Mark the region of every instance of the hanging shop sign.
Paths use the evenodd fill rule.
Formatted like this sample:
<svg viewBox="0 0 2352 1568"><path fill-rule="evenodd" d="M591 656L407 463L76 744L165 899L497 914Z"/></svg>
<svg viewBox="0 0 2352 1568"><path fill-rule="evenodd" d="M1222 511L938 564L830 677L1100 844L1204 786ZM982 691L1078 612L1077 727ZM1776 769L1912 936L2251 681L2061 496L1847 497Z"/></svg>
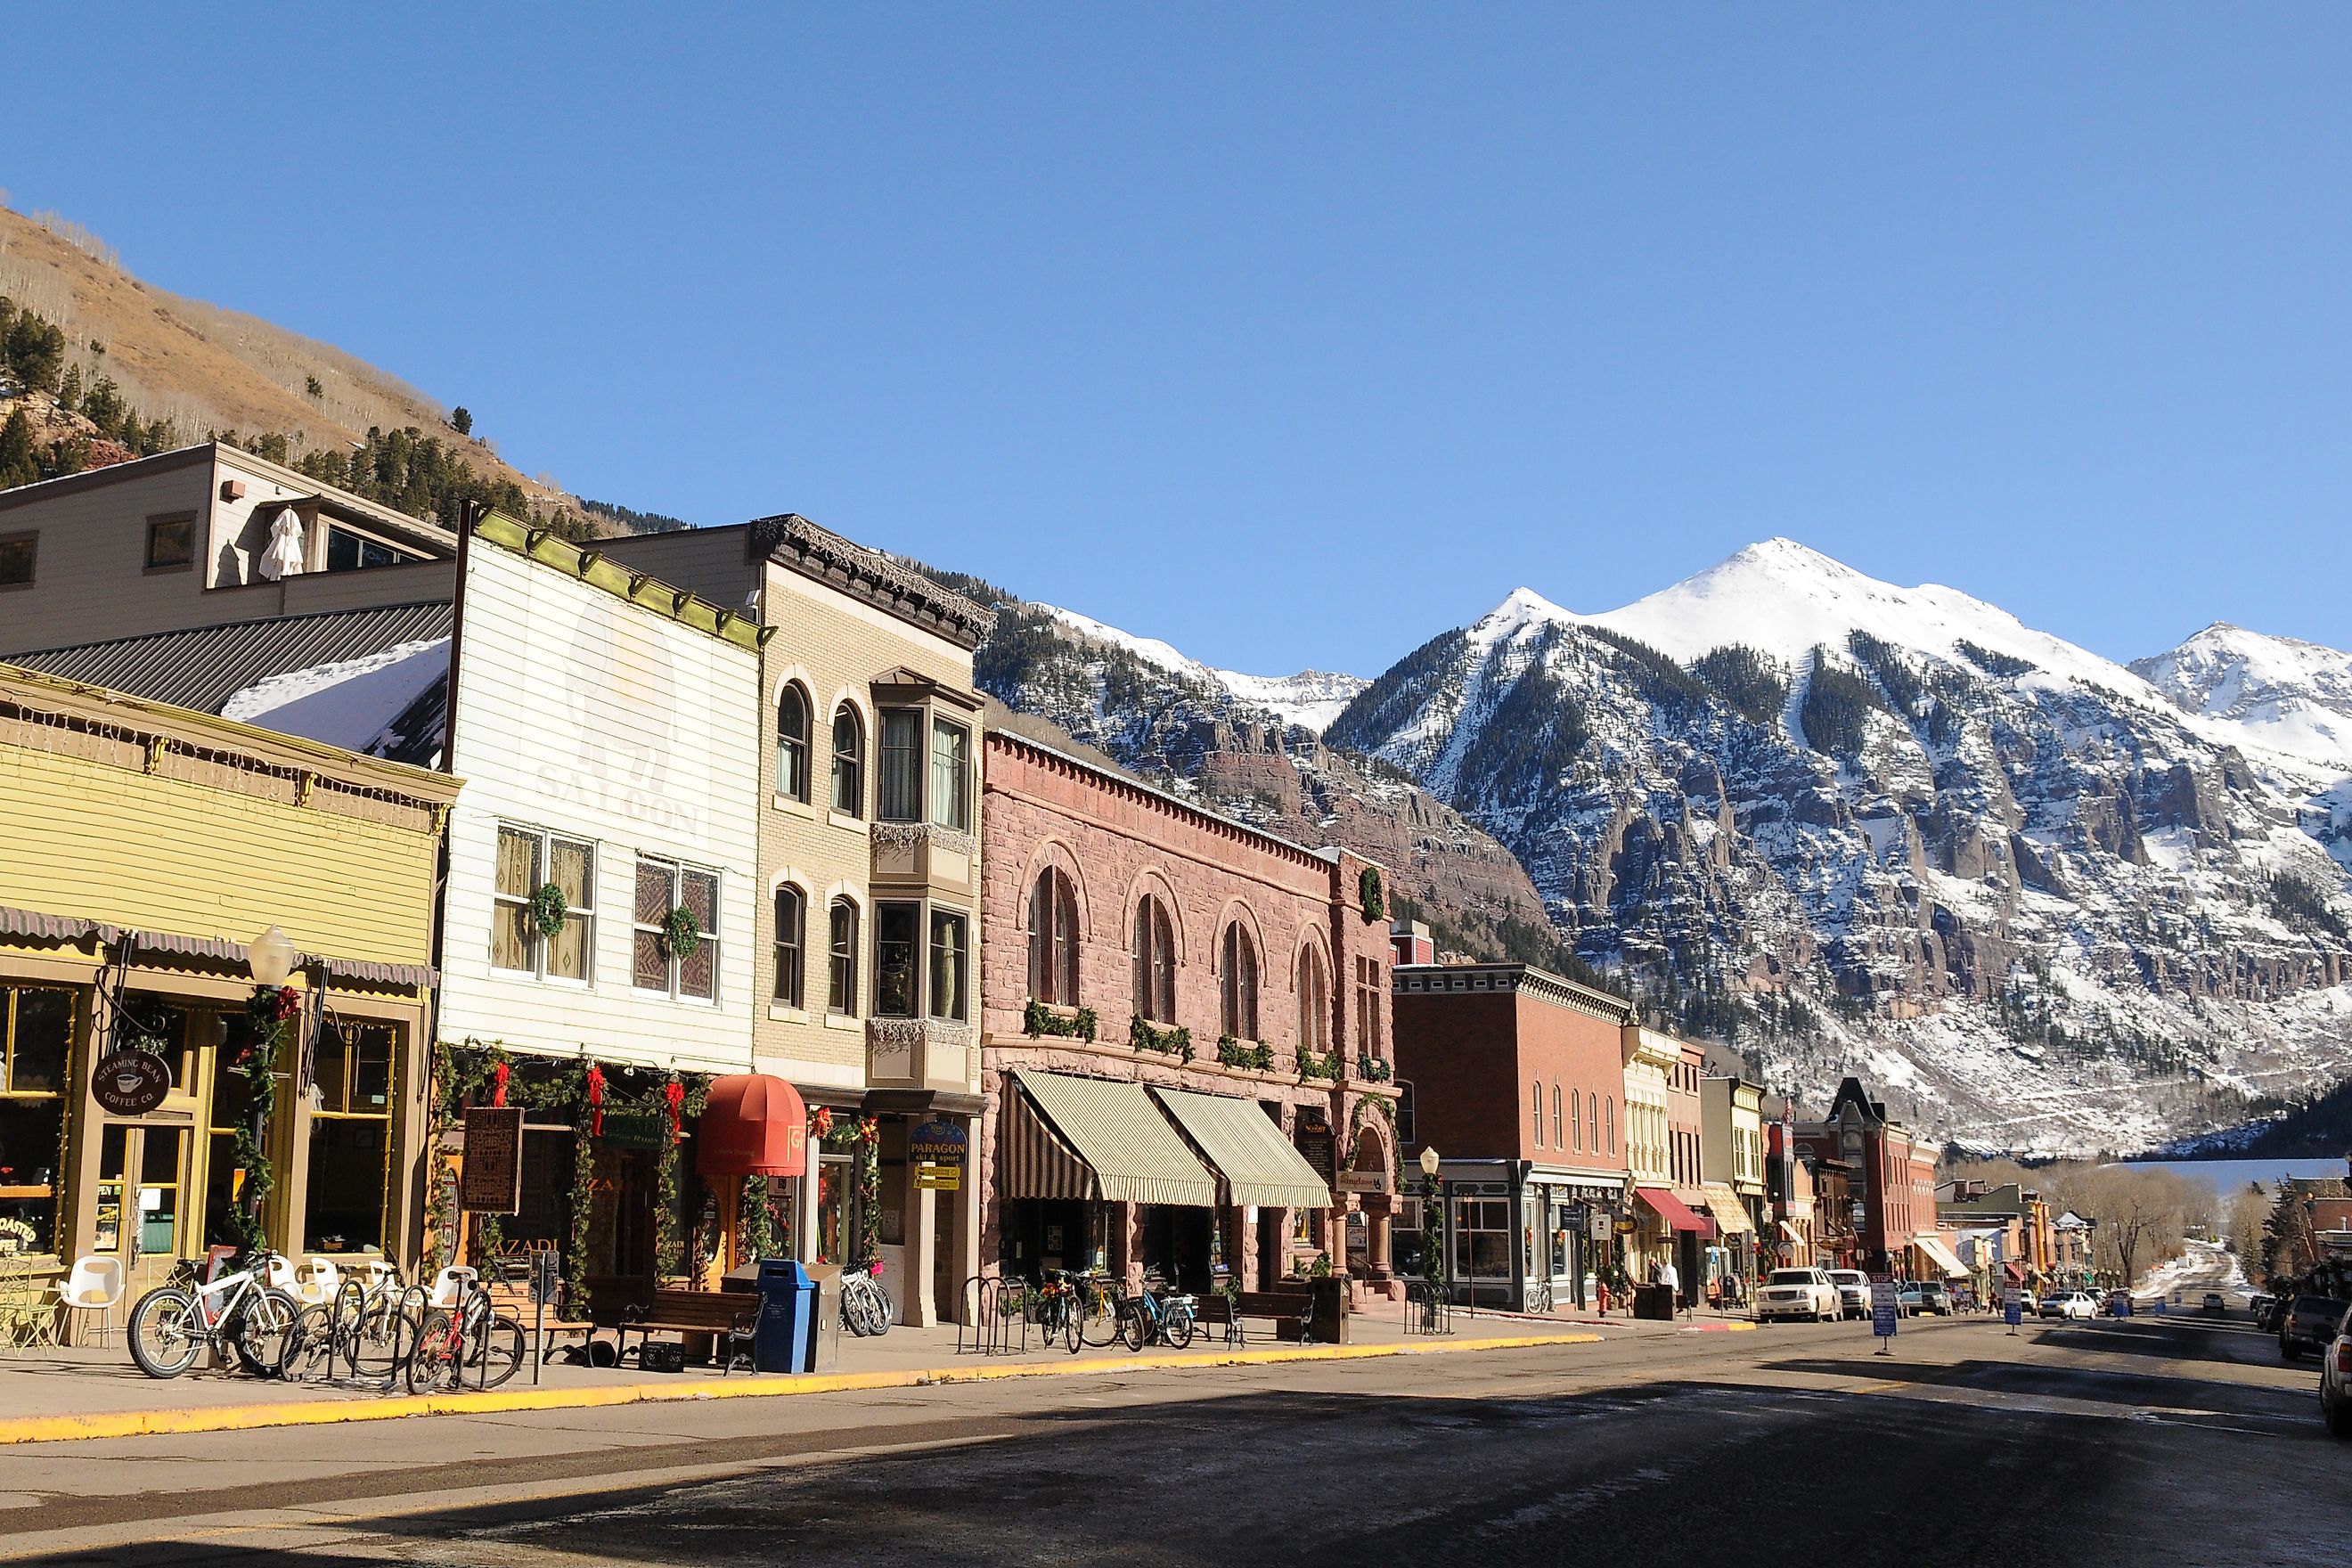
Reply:
<svg viewBox="0 0 2352 1568"><path fill-rule="evenodd" d="M960 1192L970 1138L965 1129L952 1122L935 1121L919 1124L909 1131L908 1157L914 1167L917 1189Z"/></svg>
<svg viewBox="0 0 2352 1568"><path fill-rule="evenodd" d="M672 1141L668 1108L657 1106L608 1106L603 1112L602 1142L616 1148L660 1149Z"/></svg>
<svg viewBox="0 0 2352 1568"><path fill-rule="evenodd" d="M98 1060L93 1072L92 1097L108 1114L124 1117L142 1116L156 1109L169 1094L172 1087L170 1066L158 1055L136 1047L123 1047L111 1052Z"/></svg>
<svg viewBox="0 0 2352 1568"><path fill-rule="evenodd" d="M468 1213L519 1214L521 1190L522 1107L469 1107L465 1113L465 1155L460 1187L460 1205Z"/></svg>
<svg viewBox="0 0 2352 1568"><path fill-rule="evenodd" d="M1301 1155L1328 1186L1336 1184L1336 1143L1331 1126L1325 1113L1318 1108L1302 1108L1297 1114L1294 1143Z"/></svg>

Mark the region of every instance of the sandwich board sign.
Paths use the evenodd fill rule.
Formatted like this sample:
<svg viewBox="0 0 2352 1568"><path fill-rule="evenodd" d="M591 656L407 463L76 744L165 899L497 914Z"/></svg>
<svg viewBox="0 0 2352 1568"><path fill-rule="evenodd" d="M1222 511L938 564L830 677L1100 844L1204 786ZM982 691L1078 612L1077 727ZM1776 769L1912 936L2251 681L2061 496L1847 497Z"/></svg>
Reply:
<svg viewBox="0 0 2352 1568"><path fill-rule="evenodd" d="M1874 1274L1871 1279L1874 1336L1882 1339L1891 1339L1897 1334L1899 1309L1896 1283L1890 1274Z"/></svg>

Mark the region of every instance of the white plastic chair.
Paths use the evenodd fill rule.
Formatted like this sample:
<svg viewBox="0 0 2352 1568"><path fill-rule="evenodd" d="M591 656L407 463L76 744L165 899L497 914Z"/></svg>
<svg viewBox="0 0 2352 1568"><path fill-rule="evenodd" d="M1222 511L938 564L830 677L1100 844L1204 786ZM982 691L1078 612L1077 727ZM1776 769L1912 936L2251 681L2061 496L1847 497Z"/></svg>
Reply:
<svg viewBox="0 0 2352 1568"><path fill-rule="evenodd" d="M59 1302L68 1314L69 1326L78 1322L83 1314L97 1314L97 1342L110 1345L113 1311L123 1297L124 1273L121 1260L109 1257L87 1257L77 1259L59 1290ZM72 1334L76 1342L82 1342L79 1331Z"/></svg>
<svg viewBox="0 0 2352 1568"><path fill-rule="evenodd" d="M300 1293L293 1261L284 1256L273 1253L268 1257L265 1279L267 1285L299 1298Z"/></svg>
<svg viewBox="0 0 2352 1568"><path fill-rule="evenodd" d="M335 1262L321 1257L312 1257L295 1268L296 1296L308 1304L324 1304L333 1300L341 1288L341 1273Z"/></svg>
<svg viewBox="0 0 2352 1568"><path fill-rule="evenodd" d="M478 1271L471 1268L453 1266L441 1269L436 1278L428 1298L428 1306L438 1309L453 1310L458 1306L464 1290L472 1285L478 1277Z"/></svg>

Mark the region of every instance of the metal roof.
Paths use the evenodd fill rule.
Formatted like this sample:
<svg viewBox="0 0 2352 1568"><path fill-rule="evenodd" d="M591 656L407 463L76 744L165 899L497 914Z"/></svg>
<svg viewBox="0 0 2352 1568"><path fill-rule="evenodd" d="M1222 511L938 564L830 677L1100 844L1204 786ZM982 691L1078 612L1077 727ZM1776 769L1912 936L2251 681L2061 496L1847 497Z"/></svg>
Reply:
<svg viewBox="0 0 2352 1568"><path fill-rule="evenodd" d="M449 637L454 606L445 600L265 619L185 629L10 656L8 662L48 675L209 713L217 713L233 694L276 675L374 655L401 645Z"/></svg>

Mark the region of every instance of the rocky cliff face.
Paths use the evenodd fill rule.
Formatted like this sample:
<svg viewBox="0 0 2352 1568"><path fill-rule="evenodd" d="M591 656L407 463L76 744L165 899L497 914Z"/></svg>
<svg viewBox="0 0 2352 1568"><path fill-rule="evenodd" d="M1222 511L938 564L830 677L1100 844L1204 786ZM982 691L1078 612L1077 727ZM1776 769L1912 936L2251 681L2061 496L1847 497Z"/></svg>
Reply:
<svg viewBox="0 0 2352 1568"><path fill-rule="evenodd" d="M2137 676L1951 590L1881 584L1789 542L1774 541L1622 612L1580 617L1523 589L1474 626L1437 637L1372 683L1329 729L1328 739L1402 769L1518 854L1560 929L1589 962L1648 992L1694 1030L1731 1040L1783 1088L1817 1097L1858 1065L1929 1127L2022 1150L2125 1147L2239 1113L2246 1099L2336 1077L2352 1059L2344 877L2315 832L2311 777L2230 724L2187 712Z"/></svg>

